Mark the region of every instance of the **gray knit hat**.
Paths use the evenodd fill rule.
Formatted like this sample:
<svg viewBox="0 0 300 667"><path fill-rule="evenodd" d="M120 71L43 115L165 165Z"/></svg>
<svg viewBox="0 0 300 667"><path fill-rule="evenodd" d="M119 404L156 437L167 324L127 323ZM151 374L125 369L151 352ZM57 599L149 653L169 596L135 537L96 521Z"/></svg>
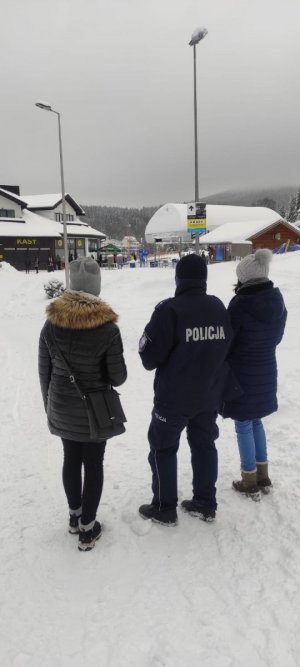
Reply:
<svg viewBox="0 0 300 667"><path fill-rule="evenodd" d="M253 254L248 256L241 260L237 266L236 271L237 276L240 283L245 283L251 280L251 281L267 279L269 274L269 268L270 262L272 258L272 252L268 249L259 249Z"/></svg>
<svg viewBox="0 0 300 667"><path fill-rule="evenodd" d="M101 284L101 278L99 266L95 260L89 257L83 257L70 262L70 290L85 292L97 296L100 294Z"/></svg>

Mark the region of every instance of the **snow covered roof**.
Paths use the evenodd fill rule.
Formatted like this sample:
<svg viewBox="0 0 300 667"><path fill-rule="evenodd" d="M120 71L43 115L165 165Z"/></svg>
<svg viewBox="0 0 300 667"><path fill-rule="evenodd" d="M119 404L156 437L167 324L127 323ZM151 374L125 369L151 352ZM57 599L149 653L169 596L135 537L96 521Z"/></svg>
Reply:
<svg viewBox="0 0 300 667"><path fill-rule="evenodd" d="M24 199L27 203L28 208L35 210L48 210L53 209L57 206L62 202L62 196L60 192L55 194L26 195L24 195ZM65 199L74 209L77 215L85 215L85 213L81 206L67 193L65 195Z"/></svg>
<svg viewBox="0 0 300 667"><path fill-rule="evenodd" d="M39 215L25 208L22 213L22 218L0 218L0 237L15 237L19 236L34 237L60 238L63 234L63 223ZM101 238L105 239L106 235L91 227L86 223L78 219L67 224L67 234L71 236Z"/></svg>
<svg viewBox="0 0 300 667"><path fill-rule="evenodd" d="M0 237L10 237L25 236L29 238L34 237L60 238L61 234L61 225L57 221L49 220L26 209L24 209L22 213L22 219L18 218L12 219L0 219Z"/></svg>
<svg viewBox="0 0 300 667"><path fill-rule="evenodd" d="M158 209L149 221L146 227L145 234L146 240L151 243L158 237L168 239L175 237L190 238L190 236L186 230L187 226L187 204L168 203ZM227 223L236 223L244 226L244 222L263 222L263 226L283 219L278 213L268 208L264 207L231 206L223 205L214 205L208 204L206 208L207 214L207 228L211 230Z"/></svg>
<svg viewBox="0 0 300 667"><path fill-rule="evenodd" d="M271 222L264 220L259 221L253 220L241 223L237 222L232 222L224 224L217 228L206 234L200 235L199 240L199 244L210 244L235 243L250 242L248 241L260 232L275 224L278 220ZM280 219L281 223L292 229L294 227L285 221Z"/></svg>
<svg viewBox="0 0 300 667"><path fill-rule="evenodd" d="M27 202L22 198L14 193L10 191L0 188L0 195L1 195L6 198L19 204L22 208L27 206Z"/></svg>
<svg viewBox="0 0 300 667"><path fill-rule="evenodd" d="M82 221L77 219L77 220L70 222L72 223L67 223L67 231L68 235L76 236L95 237L106 239L106 235L103 233L93 228L86 223L82 222ZM61 226L61 233L63 233L63 223L59 223Z"/></svg>

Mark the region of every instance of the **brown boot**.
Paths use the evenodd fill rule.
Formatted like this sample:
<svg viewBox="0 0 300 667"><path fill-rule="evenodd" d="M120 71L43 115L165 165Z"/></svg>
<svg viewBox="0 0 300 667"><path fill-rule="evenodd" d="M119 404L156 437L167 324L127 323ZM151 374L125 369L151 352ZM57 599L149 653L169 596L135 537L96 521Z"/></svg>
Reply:
<svg viewBox="0 0 300 667"><path fill-rule="evenodd" d="M258 464L257 462L257 483L259 487L264 494L268 494L270 491L272 487L272 483L268 475L268 462L262 462L264 463L259 462Z"/></svg>
<svg viewBox="0 0 300 667"><path fill-rule="evenodd" d="M241 473L242 479L238 481L233 481L232 485L233 489L240 493L244 494L245 496L249 497L255 501L260 501L260 492L259 487L257 483L257 470L249 471L243 471L242 469Z"/></svg>

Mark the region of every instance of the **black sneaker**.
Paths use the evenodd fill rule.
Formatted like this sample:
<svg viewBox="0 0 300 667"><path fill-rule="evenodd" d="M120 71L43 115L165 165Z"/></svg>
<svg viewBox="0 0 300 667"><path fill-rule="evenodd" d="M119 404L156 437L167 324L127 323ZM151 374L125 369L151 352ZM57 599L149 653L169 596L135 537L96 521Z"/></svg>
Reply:
<svg viewBox="0 0 300 667"><path fill-rule="evenodd" d="M96 520L92 529L86 531L80 528L79 533L79 538L78 549L82 551L89 551L93 549L97 540L101 537L101 524Z"/></svg>
<svg viewBox="0 0 300 667"><path fill-rule="evenodd" d="M79 519L80 517L73 514L71 514L69 520L69 526L68 530L70 534L79 534Z"/></svg>
<svg viewBox="0 0 300 667"><path fill-rule="evenodd" d="M216 510L208 508L204 506L198 501L195 499L191 500L185 500L181 502L181 507L184 512L188 513L192 516L197 517L206 522L213 522L216 515Z"/></svg>
<svg viewBox="0 0 300 667"><path fill-rule="evenodd" d="M139 507L139 512L140 516L144 519L151 519L153 522L162 524L169 527L176 526L178 521L177 517L177 513L176 509L164 510L160 511L157 507L151 504L145 504Z"/></svg>

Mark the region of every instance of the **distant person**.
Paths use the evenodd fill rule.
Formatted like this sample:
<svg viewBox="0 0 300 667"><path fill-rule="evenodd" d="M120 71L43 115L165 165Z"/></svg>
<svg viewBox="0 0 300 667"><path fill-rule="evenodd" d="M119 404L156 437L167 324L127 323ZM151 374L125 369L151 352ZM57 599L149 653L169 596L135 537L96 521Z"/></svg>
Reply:
<svg viewBox="0 0 300 667"><path fill-rule="evenodd" d="M104 428L97 439L91 440L87 410L59 355L61 353L74 372L74 376L86 391L106 389L109 385L118 386L125 382L127 374L120 331L116 323L118 317L111 307L99 298L101 282L99 265L89 257L83 257L70 263L70 288L47 307L47 320L40 334L39 351L39 373L41 389L50 432L62 439L64 452L63 475L63 483L69 506L69 532L79 536L78 548L82 551L91 550L101 535L101 524L95 519L102 492L103 482L103 461L107 438L122 432L117 425ZM84 471L84 478L82 486L82 467Z"/></svg>
<svg viewBox="0 0 300 667"><path fill-rule="evenodd" d="M121 253L117 253L116 258L116 262L118 270L123 268L123 257Z"/></svg>
<svg viewBox="0 0 300 667"><path fill-rule="evenodd" d="M29 274L30 272L31 265L31 261L29 256L26 256L25 261L25 270L26 274Z"/></svg>
<svg viewBox="0 0 300 667"><path fill-rule="evenodd" d="M234 338L228 359L230 365L244 393L238 398L223 405L222 416L234 418L241 463L241 480L232 482L234 490L255 500L260 500L260 490L266 494L270 491L272 484L269 476L266 437L261 419L277 410L277 378L276 347L281 341L285 328L287 313L281 292L269 279L269 266L273 255L269 249L261 249L239 261L236 271L238 280L235 290L235 294L228 307L228 311L234 332Z"/></svg>
<svg viewBox="0 0 300 667"><path fill-rule="evenodd" d="M74 260L74 256L73 253L70 252L69 255L69 262L72 262Z"/></svg>
<svg viewBox="0 0 300 667"><path fill-rule="evenodd" d="M36 256L34 260L34 267L37 275L39 272L39 258Z"/></svg>
<svg viewBox="0 0 300 667"><path fill-rule="evenodd" d="M110 269L114 268L114 258L113 254L108 254L107 257L107 267Z"/></svg>
<svg viewBox="0 0 300 667"><path fill-rule="evenodd" d="M52 256L49 256L47 266L48 264L48 272L53 272L54 270L54 264Z"/></svg>
<svg viewBox="0 0 300 667"><path fill-rule="evenodd" d="M229 349L232 333L229 317L223 304L217 297L206 294L207 280L207 266L201 257L191 254L181 258L176 267L176 287L175 296L158 303L149 322L146 326L139 345L139 351L143 365L148 370L156 369L154 384L154 404L148 436L150 446L149 461L152 473L152 485L153 497L151 502L140 507L139 512L142 517L167 526L174 526L177 522L177 454L181 433L185 428L190 448L193 474L193 496L191 500L185 500L180 504L184 511L205 521L213 521L217 512L216 487L218 459L215 441L218 437L217 415L227 370L224 362Z"/></svg>

